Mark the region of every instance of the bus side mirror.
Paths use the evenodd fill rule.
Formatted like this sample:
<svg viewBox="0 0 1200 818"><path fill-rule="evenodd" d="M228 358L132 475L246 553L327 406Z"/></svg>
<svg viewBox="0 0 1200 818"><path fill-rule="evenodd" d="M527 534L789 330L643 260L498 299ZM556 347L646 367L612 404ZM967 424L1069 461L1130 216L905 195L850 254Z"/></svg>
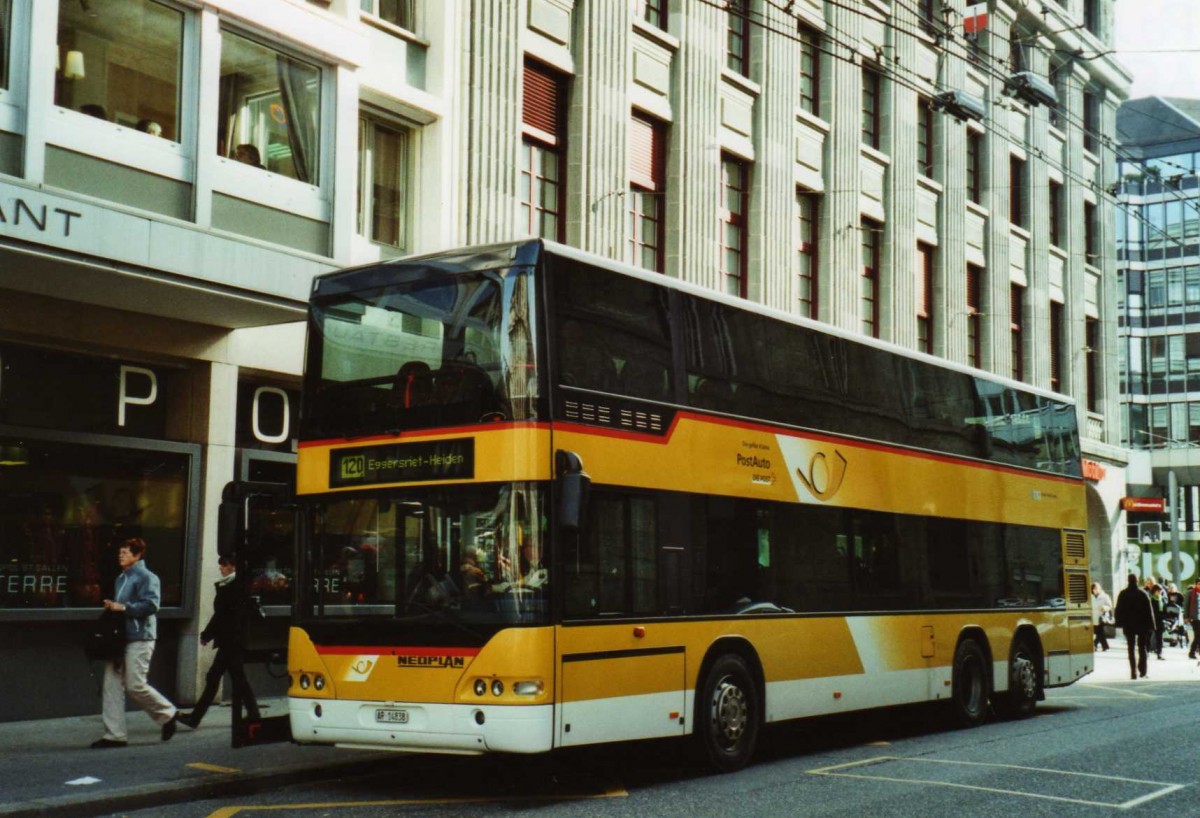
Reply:
<svg viewBox="0 0 1200 818"><path fill-rule="evenodd" d="M560 503L559 508L559 526L563 531L576 532L580 529L586 512L587 498L590 486L590 478L583 470L582 460L575 453L559 449L556 453L556 469L558 476Z"/></svg>

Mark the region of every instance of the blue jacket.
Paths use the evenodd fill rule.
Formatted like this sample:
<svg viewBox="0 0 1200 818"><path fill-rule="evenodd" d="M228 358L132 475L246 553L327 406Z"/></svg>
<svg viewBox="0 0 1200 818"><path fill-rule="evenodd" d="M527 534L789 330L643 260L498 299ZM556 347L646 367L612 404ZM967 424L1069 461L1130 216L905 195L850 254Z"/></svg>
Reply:
<svg viewBox="0 0 1200 818"><path fill-rule="evenodd" d="M118 576L115 582L115 592L114 601L125 605L126 624L125 625L127 641L152 641L156 639L156 613L160 606L160 580L145 564L143 560L138 560Z"/></svg>

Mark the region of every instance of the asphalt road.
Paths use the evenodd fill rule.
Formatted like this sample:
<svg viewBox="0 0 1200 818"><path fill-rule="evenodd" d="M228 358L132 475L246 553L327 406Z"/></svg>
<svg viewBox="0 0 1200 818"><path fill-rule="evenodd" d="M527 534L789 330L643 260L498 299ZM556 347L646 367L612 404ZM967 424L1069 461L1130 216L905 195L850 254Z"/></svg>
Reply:
<svg viewBox="0 0 1200 818"><path fill-rule="evenodd" d="M1186 677L1156 681L1153 657L1150 680L1129 681L1116 652L1102 657L1116 672L1096 675L1067 689L1051 691L1033 718L1016 722L993 721L973 730L951 729L937 708L917 707L811 720L766 730L754 765L733 775L713 775L688 760L685 746L675 741L593 748L533 758L504 756L475 758L397 755L392 772L356 777L352 771L338 780L296 786L242 798L189 803L126 815L192 818L249 818L268 814L298 818L381 818L385 816L668 816L923 816L1092 816L1117 813L1200 816L1200 670Z"/></svg>

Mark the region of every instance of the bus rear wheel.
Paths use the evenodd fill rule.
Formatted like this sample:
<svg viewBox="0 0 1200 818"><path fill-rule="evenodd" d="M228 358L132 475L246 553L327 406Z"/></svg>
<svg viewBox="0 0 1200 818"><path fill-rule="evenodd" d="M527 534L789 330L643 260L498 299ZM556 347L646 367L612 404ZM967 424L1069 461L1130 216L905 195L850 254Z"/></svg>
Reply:
<svg viewBox="0 0 1200 818"><path fill-rule="evenodd" d="M757 738L760 716L757 688L745 661L736 654L725 654L716 659L709 669L698 694L696 705L696 733L704 755L712 766L720 772L731 772L742 768L748 763L753 753Z"/></svg>
<svg viewBox="0 0 1200 818"><path fill-rule="evenodd" d="M1009 689L1006 694L997 698L996 705L1001 714L1007 718L1014 719L1026 718L1032 715L1036 707L1038 692L1039 656L1036 647L1028 635L1018 635L1014 641L1009 661L1008 676Z"/></svg>
<svg viewBox="0 0 1200 818"><path fill-rule="evenodd" d="M989 688L986 664L986 657L982 648L975 639L965 638L959 644L955 653L952 672L952 705L955 718L960 726L969 728L981 725L986 719L988 711Z"/></svg>

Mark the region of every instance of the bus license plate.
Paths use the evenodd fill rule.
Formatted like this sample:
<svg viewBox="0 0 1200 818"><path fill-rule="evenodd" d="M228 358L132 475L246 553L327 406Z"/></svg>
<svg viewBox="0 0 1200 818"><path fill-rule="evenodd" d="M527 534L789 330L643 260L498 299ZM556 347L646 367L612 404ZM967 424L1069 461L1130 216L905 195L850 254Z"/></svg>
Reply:
<svg viewBox="0 0 1200 818"><path fill-rule="evenodd" d="M409 719L409 714L407 710L397 709L376 709L375 715L377 723L402 724L408 723Z"/></svg>

